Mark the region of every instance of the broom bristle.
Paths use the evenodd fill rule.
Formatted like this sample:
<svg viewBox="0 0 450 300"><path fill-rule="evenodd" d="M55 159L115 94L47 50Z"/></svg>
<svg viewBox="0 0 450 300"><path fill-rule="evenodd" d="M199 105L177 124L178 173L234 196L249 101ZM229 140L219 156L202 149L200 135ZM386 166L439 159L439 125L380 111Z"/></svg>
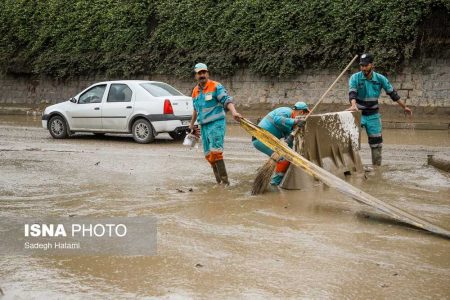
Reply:
<svg viewBox="0 0 450 300"><path fill-rule="evenodd" d="M273 173L276 166L276 161L272 160L274 159L270 159L260 168L259 168L253 184L251 195L256 195L264 193L267 187L268 186Z"/></svg>

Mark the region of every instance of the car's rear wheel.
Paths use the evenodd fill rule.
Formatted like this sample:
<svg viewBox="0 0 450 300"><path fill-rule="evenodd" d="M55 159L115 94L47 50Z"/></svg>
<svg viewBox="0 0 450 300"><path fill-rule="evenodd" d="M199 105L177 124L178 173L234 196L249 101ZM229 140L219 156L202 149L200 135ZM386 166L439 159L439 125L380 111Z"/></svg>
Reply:
<svg viewBox="0 0 450 300"><path fill-rule="evenodd" d="M66 121L60 116L53 116L49 121L49 126L48 124L49 131L52 137L56 139L62 139L67 137L68 136L67 127Z"/></svg>
<svg viewBox="0 0 450 300"><path fill-rule="evenodd" d="M133 137L136 142L141 143L148 143L152 142L155 138L153 128L149 121L148 121L144 119L138 119L133 123L132 130Z"/></svg>
<svg viewBox="0 0 450 300"><path fill-rule="evenodd" d="M186 136L186 132L184 131L172 131L174 132L169 132L170 137L175 140L178 141L183 140Z"/></svg>

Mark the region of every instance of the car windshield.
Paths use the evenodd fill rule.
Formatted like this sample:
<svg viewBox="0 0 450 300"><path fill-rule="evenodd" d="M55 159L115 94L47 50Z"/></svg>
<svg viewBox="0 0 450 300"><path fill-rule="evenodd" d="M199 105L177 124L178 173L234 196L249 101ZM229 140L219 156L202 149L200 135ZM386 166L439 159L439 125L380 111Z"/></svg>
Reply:
<svg viewBox="0 0 450 300"><path fill-rule="evenodd" d="M184 95L171 86L167 84L159 82L149 82L147 83L141 83L140 85L153 96L155 97L174 96L182 96Z"/></svg>

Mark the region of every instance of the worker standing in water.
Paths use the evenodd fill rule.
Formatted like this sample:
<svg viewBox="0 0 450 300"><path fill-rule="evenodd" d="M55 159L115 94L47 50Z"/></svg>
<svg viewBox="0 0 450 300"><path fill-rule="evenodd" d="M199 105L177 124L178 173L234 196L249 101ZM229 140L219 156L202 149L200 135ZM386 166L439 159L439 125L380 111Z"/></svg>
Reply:
<svg viewBox="0 0 450 300"><path fill-rule="evenodd" d="M309 109L306 103L302 102L297 102L292 108L288 107L281 107L274 110L269 113L259 122L258 126L266 130L279 139L285 138L288 146L292 148L293 142L289 137L295 126L303 126L305 121L304 120L309 112ZM271 180L271 185L279 185L281 182L290 164L285 158L278 158L275 172ZM257 139L253 137L252 142L255 148L264 153L270 157L274 154L274 151Z"/></svg>
<svg viewBox="0 0 450 300"><path fill-rule="evenodd" d="M207 65L203 63L197 63L194 68L195 78L198 84L193 88L192 95L194 109L189 128L191 132L199 136L201 135L205 157L212 167L217 183L229 184L228 177L223 158L224 142L224 138L226 130L226 122L225 115L228 110L231 111L233 117L237 122L242 117L236 110L231 97L220 83L210 80ZM194 127L196 120L200 126L200 133Z"/></svg>
<svg viewBox="0 0 450 300"><path fill-rule="evenodd" d="M411 109L407 107L403 100L401 100L397 92L386 77L374 71L373 56L370 54L363 54L360 58L360 71L351 76L349 82L349 99L352 105L348 110L356 111L361 109L362 113L361 126L365 129L368 136L368 142L371 149L372 164L380 167L382 159L382 127L381 118L379 111L378 99L383 88L391 99L396 102L404 109L405 113L412 115Z"/></svg>

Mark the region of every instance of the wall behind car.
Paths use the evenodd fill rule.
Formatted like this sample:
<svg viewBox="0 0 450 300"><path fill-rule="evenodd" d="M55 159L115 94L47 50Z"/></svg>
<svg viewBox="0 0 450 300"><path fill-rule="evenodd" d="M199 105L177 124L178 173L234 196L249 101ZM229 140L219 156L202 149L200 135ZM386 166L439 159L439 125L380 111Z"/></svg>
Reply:
<svg viewBox="0 0 450 300"><path fill-rule="evenodd" d="M230 76L215 76L214 69L211 69L211 78L222 83L240 106L254 106L258 104L265 104L272 106L302 100L313 104L334 80L341 71L328 69L318 70L306 70L300 74L287 78L277 78L255 75L247 70L241 70ZM104 76L82 76L64 80L43 76L39 77L22 75L0 75L0 102L1 106L14 105L24 105L30 107L36 107L43 103L47 104L60 102L68 99L95 82L113 79L121 79ZM401 97L406 100L409 105L427 107L450 107L450 59L424 59L404 68L401 73L388 75L391 82L398 91ZM188 79L165 75L142 75L133 77L129 79L147 79L167 82L175 87L185 94L190 95L192 89L195 84L192 78ZM340 81L324 100L325 103L348 104L348 79L351 73L358 71L356 63L351 70ZM395 104L382 92L381 103ZM421 68L415 68L420 64Z"/></svg>

